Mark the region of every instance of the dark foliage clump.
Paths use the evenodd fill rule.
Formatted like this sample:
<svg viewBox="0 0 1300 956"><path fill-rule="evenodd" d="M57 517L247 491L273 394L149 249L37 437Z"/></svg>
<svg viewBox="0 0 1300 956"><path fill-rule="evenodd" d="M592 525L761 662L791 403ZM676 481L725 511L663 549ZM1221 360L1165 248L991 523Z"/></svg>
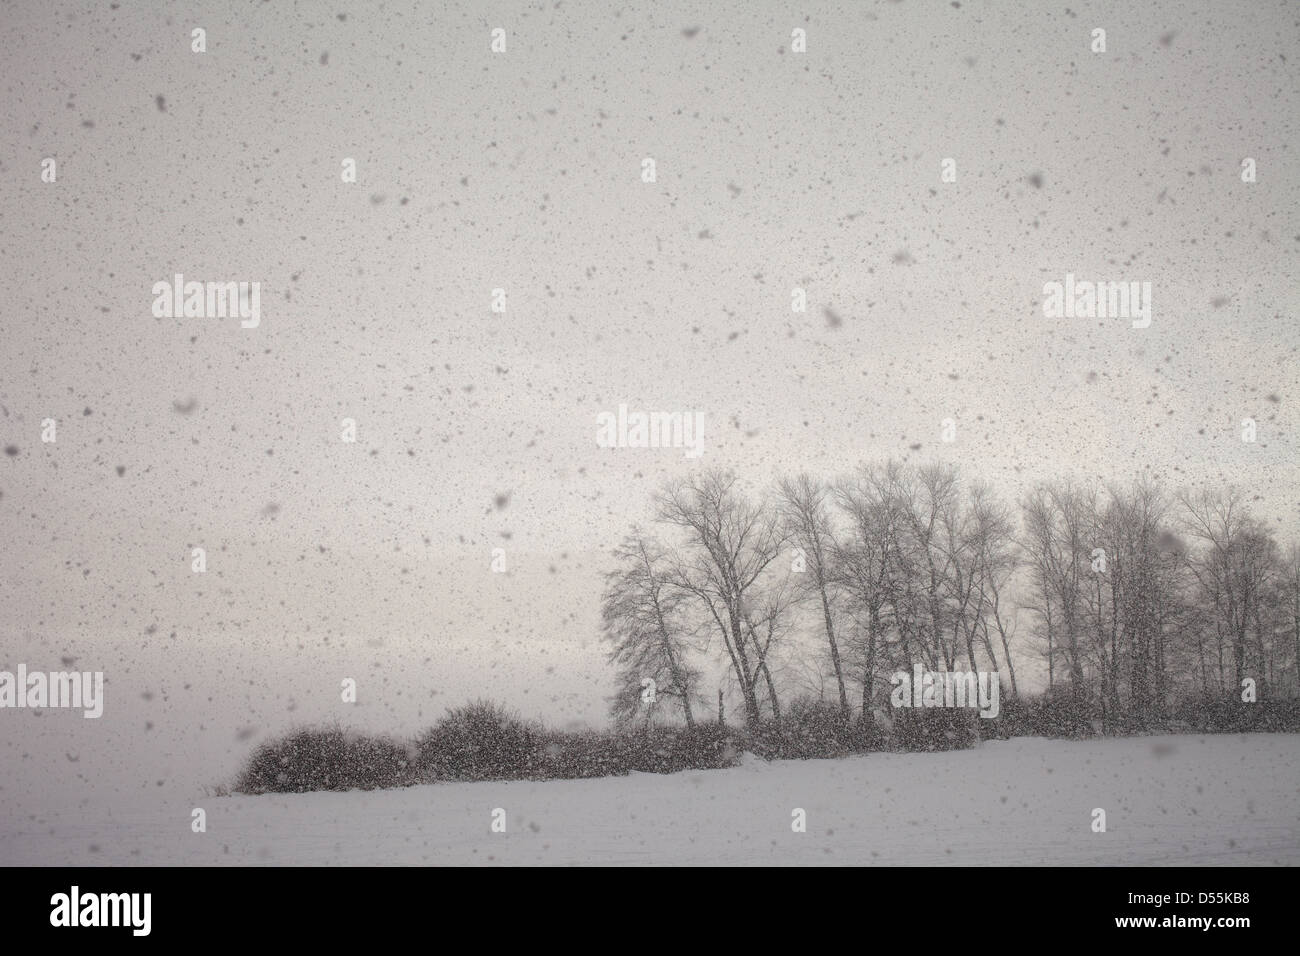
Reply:
<svg viewBox="0 0 1300 956"><path fill-rule="evenodd" d="M877 721L874 713L868 712L858 714L852 725L849 738L851 750L859 753L884 751L889 749L889 741L888 728Z"/></svg>
<svg viewBox="0 0 1300 956"><path fill-rule="evenodd" d="M1052 738L1082 739L1094 736L1097 732L1096 724L1101 718L1100 712L1084 698L1067 693L1044 695L1027 702L1031 735Z"/></svg>
<svg viewBox="0 0 1300 956"><path fill-rule="evenodd" d="M546 734L542 742L538 777L542 779L578 779L625 775L632 769L632 755L623 737L611 733L554 731Z"/></svg>
<svg viewBox="0 0 1300 956"><path fill-rule="evenodd" d="M801 696L792 701L786 709L781 725L779 756L791 759L815 759L841 757L854 751L857 737L852 720L846 720L839 707L829 702Z"/></svg>
<svg viewBox="0 0 1300 956"><path fill-rule="evenodd" d="M526 722L504 707L488 701L479 700L451 710L418 740L416 767L423 780L467 781L497 779L526 779L537 775L543 766L544 732Z"/></svg>
<svg viewBox="0 0 1300 956"><path fill-rule="evenodd" d="M735 765L740 752L729 729L712 724L701 724L694 727L657 728L644 738L644 747L639 764L633 768L643 772L670 773L693 769L718 769Z"/></svg>
<svg viewBox="0 0 1300 956"><path fill-rule="evenodd" d="M1004 740L1017 737L1034 735L1033 712L1032 701L1018 697L1008 697L1001 700L997 717L985 719L981 728L983 739L999 739Z"/></svg>
<svg viewBox="0 0 1300 956"><path fill-rule="evenodd" d="M261 744L249 759L234 787L234 791L248 794L322 791L365 790L403 786L416 782L410 756L406 748L386 738L349 732L334 728L301 728L284 737Z"/></svg>
<svg viewBox="0 0 1300 956"><path fill-rule="evenodd" d="M630 772L669 773L695 769L718 769L734 765L742 748L736 743L734 730L710 724L692 727L659 727L603 733L553 733L547 735L540 776L550 779L569 779L626 774Z"/></svg>
<svg viewBox="0 0 1300 956"><path fill-rule="evenodd" d="M1236 700L1210 697L1187 698L1174 709L1173 719L1191 730L1205 733L1300 732L1300 698L1269 700L1247 703Z"/></svg>
<svg viewBox="0 0 1300 956"><path fill-rule="evenodd" d="M913 752L943 751L973 748L979 743L981 729L975 723L983 719L969 709L945 708L900 708L896 713L890 736L892 749Z"/></svg>

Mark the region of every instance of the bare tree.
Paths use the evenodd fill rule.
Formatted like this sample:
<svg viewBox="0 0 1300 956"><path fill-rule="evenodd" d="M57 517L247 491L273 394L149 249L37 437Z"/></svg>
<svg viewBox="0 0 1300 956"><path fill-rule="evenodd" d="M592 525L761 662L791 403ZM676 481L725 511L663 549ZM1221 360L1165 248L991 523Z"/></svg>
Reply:
<svg viewBox="0 0 1300 956"><path fill-rule="evenodd" d="M1039 485L1023 503L1024 529L1022 547L1031 569L1031 582L1037 592L1035 603L1047 624L1049 668L1053 666L1058 652L1065 656L1073 696L1087 696L1084 648L1081 631L1085 620L1082 607L1082 587L1085 571L1091 564L1089 516L1095 509L1092 497L1070 482L1054 482Z"/></svg>
<svg viewBox="0 0 1300 956"><path fill-rule="evenodd" d="M951 553L945 542L945 523L951 521L956 507L957 473L952 465L934 465L913 469L889 462L882 473L884 488L895 516L895 532L892 553L895 573L901 585L893 592L895 619L907 650L919 653L932 669L952 670L956 655L956 643L951 602L953 595Z"/></svg>
<svg viewBox="0 0 1300 956"><path fill-rule="evenodd" d="M1213 614L1218 624L1220 692L1228 693L1223 655L1224 638L1230 644L1234 677L1234 694L1239 691L1246 676L1250 625L1258 621L1256 605L1265 592L1268 576L1275 562L1274 543L1264 528L1250 516L1237 489L1222 492L1204 491L1196 495L1184 494L1180 499L1185 509L1188 531L1203 544L1200 550L1191 554L1189 565L1198 582L1205 610Z"/></svg>
<svg viewBox="0 0 1300 956"><path fill-rule="evenodd" d="M685 594L668 584L667 552L655 541L634 530L614 553L619 566L606 575L606 586L602 602L603 636L613 644L609 657L619 670L619 689L612 703L613 717L623 721L632 719L640 709L647 679L654 682L650 701L664 695L679 701L687 727L694 727L692 701L699 675L687 662L688 646L683 615Z"/></svg>
<svg viewBox="0 0 1300 956"><path fill-rule="evenodd" d="M760 719L756 687L760 672L770 677L761 667L762 661L745 625L745 604L761 586L760 579L782 548L785 539L775 511L750 501L736 486L735 474L715 469L668 485L655 499L659 519L686 532L684 551L676 560L670 581L698 601L721 637L744 700L747 720L756 727Z"/></svg>
<svg viewBox="0 0 1300 956"><path fill-rule="evenodd" d="M1001 617L1000 601L1001 591L1015 570L1014 531L1008 507L997 498L991 488L981 483L974 483L968 490L966 499L969 516L962 552L969 569L965 576L969 581L968 589L973 593L967 628L968 653L974 669L974 644L977 636L994 671L1001 671L996 651L990 637L990 619L997 629L1010 675L1013 696L1015 692L1015 677L1009 649L1009 634Z"/></svg>
<svg viewBox="0 0 1300 956"><path fill-rule="evenodd" d="M1022 608L1045 646L1049 693L1063 682L1077 703L1097 704L1103 721L1160 719L1187 692L1224 694L1250 676L1262 696L1300 683L1300 547L1281 555L1270 529L1249 515L1240 491L1207 491L1175 497L1150 479L1102 487L1070 481L1043 482L1022 500L1017 518L989 486L962 481L954 465L909 466L888 461L831 484L804 473L778 482L772 503L747 494L730 471L709 470L669 484L655 497L656 517L678 537L670 548L636 532L617 550L618 567L608 575L602 611L621 685L613 710L625 718L642 712L640 691L646 678L693 723L698 673L688 662L720 637L727 664L719 694L740 692L746 721L755 727L768 711L779 723L792 689L809 688L820 699L834 681L840 717L851 719L858 686L867 718L888 682L881 676L919 663L936 670L952 670L956 661L1008 674L1014 697L1023 650L1012 642ZM775 564L787 544L802 549L802 575Z"/></svg>
<svg viewBox="0 0 1300 956"><path fill-rule="evenodd" d="M781 712L772 665L777 649L791 629L789 614L797 599L788 577L783 583L768 587L756 600L748 596L742 603L742 621L755 657L755 679L762 673L774 721L781 722Z"/></svg>
<svg viewBox="0 0 1300 956"><path fill-rule="evenodd" d="M894 581L891 577L895 544L895 511L878 472L863 468L856 479L840 482L835 489L836 502L847 518L847 532L834 551L833 580L846 595L854 623L856 636L853 646L861 674L863 715L870 715L875 688L878 658L889 626L888 609L893 596Z"/></svg>
<svg viewBox="0 0 1300 956"><path fill-rule="evenodd" d="M836 636L831 594L833 573L830 563L837 547L828 506L829 490L824 483L803 473L794 478L786 478L780 482L779 507L788 537L805 555L808 581L805 590L811 593L820 604L824 633L837 686L842 717L848 722L851 715L840 651Z"/></svg>
<svg viewBox="0 0 1300 956"><path fill-rule="evenodd" d="M1280 576L1283 616L1288 619L1293 645L1293 662L1295 666L1297 684L1300 685L1300 545L1293 543L1288 549L1286 559Z"/></svg>

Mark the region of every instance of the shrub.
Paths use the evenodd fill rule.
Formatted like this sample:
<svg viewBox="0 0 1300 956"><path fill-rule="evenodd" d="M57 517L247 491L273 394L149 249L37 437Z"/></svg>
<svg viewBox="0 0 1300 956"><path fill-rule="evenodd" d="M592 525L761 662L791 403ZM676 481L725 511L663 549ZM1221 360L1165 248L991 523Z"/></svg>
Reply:
<svg viewBox="0 0 1300 956"><path fill-rule="evenodd" d="M729 729L712 724L701 724L694 727L658 727L636 730L626 729L604 733L547 733L543 739L537 777L551 779L574 779L628 774L633 771L648 773L670 773L691 769L716 769L734 765L740 752Z"/></svg>
<svg viewBox="0 0 1300 956"><path fill-rule="evenodd" d="M757 726L747 725L740 734L744 749L767 760L782 758L784 748L782 731L780 725L772 719L760 720Z"/></svg>
<svg viewBox="0 0 1300 956"><path fill-rule="evenodd" d="M538 773L543 767L544 734L503 707L488 701L479 700L451 710L418 740L416 766L422 778L429 780L525 779Z"/></svg>
<svg viewBox="0 0 1300 956"><path fill-rule="evenodd" d="M1100 719L1100 713L1084 698L1066 691L1050 695L1043 695L1030 703L1031 734L1038 736L1056 738L1087 738L1096 734L1093 724L1094 719Z"/></svg>
<svg viewBox="0 0 1300 956"><path fill-rule="evenodd" d="M812 759L844 756L851 752L854 734L852 720L846 720L838 706L827 701L800 696L789 703L782 722L783 745L781 749L782 756L798 759Z"/></svg>
<svg viewBox="0 0 1300 956"><path fill-rule="evenodd" d="M1212 696L1200 696L1182 700L1174 709L1174 719L1199 732L1212 733L1275 732L1300 732L1300 699L1292 698L1245 703L1238 700Z"/></svg>
<svg viewBox="0 0 1300 956"><path fill-rule="evenodd" d="M719 769L736 765L740 752L729 728L712 723L696 724L693 728L678 727L659 737L658 747L654 752L660 761L650 772L669 773L689 769Z"/></svg>
<svg viewBox="0 0 1300 956"><path fill-rule="evenodd" d="M874 714L869 710L863 713L859 713L852 726L849 739L850 748L856 752L870 752L883 751L889 749L889 739L887 729L878 722Z"/></svg>
<svg viewBox="0 0 1300 956"><path fill-rule="evenodd" d="M1017 697L1008 697L1001 700L998 717L985 720L986 727L983 735L985 739L1008 739L1021 736L1029 736L1034 734L1032 701Z"/></svg>
<svg viewBox="0 0 1300 956"><path fill-rule="evenodd" d="M893 749L907 751L941 751L972 748L979 743L979 732L974 722L980 720L977 714L966 708L898 708L890 736Z"/></svg>
<svg viewBox="0 0 1300 956"><path fill-rule="evenodd" d="M415 781L411 758L406 748L384 737L374 737L332 728L300 728L281 738L261 744L250 757L233 788L237 792L248 794L345 790L405 786Z"/></svg>
<svg viewBox="0 0 1300 956"><path fill-rule="evenodd" d="M537 776L543 779L573 779L625 775L631 769L634 761L626 739L620 734L588 732L574 733L552 732L545 735L541 742Z"/></svg>

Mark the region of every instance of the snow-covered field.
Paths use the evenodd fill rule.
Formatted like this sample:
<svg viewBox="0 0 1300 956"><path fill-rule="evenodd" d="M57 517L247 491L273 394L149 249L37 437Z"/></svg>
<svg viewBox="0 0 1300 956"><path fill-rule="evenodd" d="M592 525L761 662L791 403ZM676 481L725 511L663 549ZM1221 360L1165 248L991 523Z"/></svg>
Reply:
<svg viewBox="0 0 1300 956"><path fill-rule="evenodd" d="M386 791L219 798L107 808L92 804L0 819L0 864L525 864L833 864L1300 865L1300 735L1242 736L1171 736L1071 742L1030 738L989 742L972 751L932 754L876 754L839 760L763 762L747 756L744 765L729 770L574 781L447 784ZM192 808L205 809L207 833L191 833ZM1106 810L1106 833L1092 832L1093 808ZM794 809L806 811L806 833L791 832ZM493 811L505 810L506 833L492 833Z"/></svg>

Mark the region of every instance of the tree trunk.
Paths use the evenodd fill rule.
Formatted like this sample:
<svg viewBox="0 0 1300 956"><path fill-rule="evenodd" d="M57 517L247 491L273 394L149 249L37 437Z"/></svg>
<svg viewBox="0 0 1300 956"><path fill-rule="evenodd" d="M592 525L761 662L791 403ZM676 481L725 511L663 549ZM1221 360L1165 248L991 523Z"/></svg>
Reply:
<svg viewBox="0 0 1300 956"><path fill-rule="evenodd" d="M779 725L781 720L781 714L774 684L768 667L765 660L760 666L768 689L774 721Z"/></svg>
<svg viewBox="0 0 1300 956"><path fill-rule="evenodd" d="M818 575L818 583L823 609L825 629L838 688L841 709L844 719L848 721L851 715L841 661L834 630L825 581L820 569Z"/></svg>

